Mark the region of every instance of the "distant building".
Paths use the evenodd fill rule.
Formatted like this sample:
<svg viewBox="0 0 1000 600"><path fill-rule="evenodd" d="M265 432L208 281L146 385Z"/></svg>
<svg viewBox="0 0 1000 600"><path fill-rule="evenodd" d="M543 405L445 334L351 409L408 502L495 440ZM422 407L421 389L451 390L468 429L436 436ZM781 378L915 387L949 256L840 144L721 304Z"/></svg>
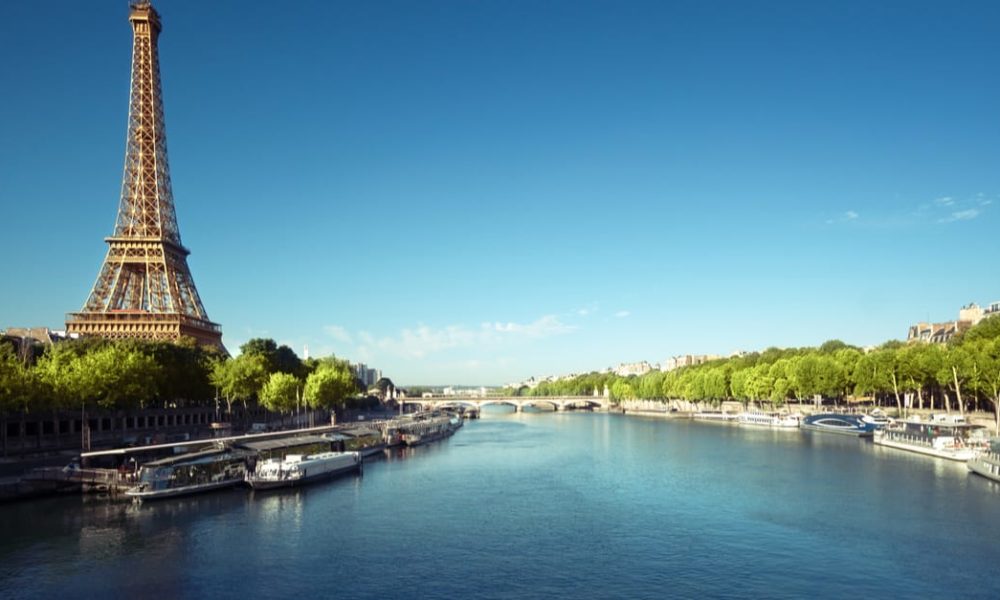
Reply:
<svg viewBox="0 0 1000 600"><path fill-rule="evenodd" d="M978 324L984 317L984 310L975 303L971 303L966 306L963 306L959 311L959 322L967 322L973 325Z"/></svg>
<svg viewBox="0 0 1000 600"><path fill-rule="evenodd" d="M966 321L951 321L940 323L927 323L923 322L910 326L907 337L907 341L918 341L932 343L943 344L962 331L967 329L972 326Z"/></svg>
<svg viewBox="0 0 1000 600"><path fill-rule="evenodd" d="M646 361L640 361L642 362L630 363L625 363L619 364L617 368L614 369L614 373L619 376L626 377L632 375L636 375L640 376L650 372L654 368Z"/></svg>
<svg viewBox="0 0 1000 600"><path fill-rule="evenodd" d="M953 337L980 323L984 319L1000 313L1000 302L994 302L984 309L972 301L959 309L957 320L937 323L920 322L910 326L907 335L907 342L919 341L930 343L945 343Z"/></svg>
<svg viewBox="0 0 1000 600"><path fill-rule="evenodd" d="M668 372L678 368L703 364L707 362L721 358L719 355L710 354L706 355L683 355L671 357L665 360L663 366L663 371Z"/></svg>
<svg viewBox="0 0 1000 600"><path fill-rule="evenodd" d="M360 381L364 387L369 388L373 387L375 384L382 376L381 370L369 368L363 363L359 363L351 366L356 379Z"/></svg>

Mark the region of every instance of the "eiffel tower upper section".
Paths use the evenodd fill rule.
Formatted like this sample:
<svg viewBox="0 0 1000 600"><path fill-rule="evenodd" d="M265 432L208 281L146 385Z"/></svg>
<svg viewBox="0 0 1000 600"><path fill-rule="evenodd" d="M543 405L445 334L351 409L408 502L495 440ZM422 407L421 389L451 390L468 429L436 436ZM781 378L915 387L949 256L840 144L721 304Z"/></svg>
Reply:
<svg viewBox="0 0 1000 600"><path fill-rule="evenodd" d="M132 3L129 19L133 29L133 47L127 143L121 195L114 233L106 239L109 250L83 311L67 315L68 332L115 338L134 338L175 340L183 336L194 337L199 343L222 347L220 327L209 319L196 289L186 261L189 251L182 245L175 212L169 172L157 45L162 26L159 15L149 2Z"/></svg>

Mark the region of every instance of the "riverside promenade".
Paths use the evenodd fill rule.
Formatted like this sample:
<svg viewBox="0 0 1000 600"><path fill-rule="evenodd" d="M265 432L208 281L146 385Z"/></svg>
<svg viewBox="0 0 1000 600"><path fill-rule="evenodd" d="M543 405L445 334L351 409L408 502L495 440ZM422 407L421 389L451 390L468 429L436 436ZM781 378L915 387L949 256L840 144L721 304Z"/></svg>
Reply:
<svg viewBox="0 0 1000 600"><path fill-rule="evenodd" d="M694 418L695 413L705 410L711 410L738 413L746 409L742 403L734 401L727 401L716 406L676 399L667 401L651 400L630 400L621 402L615 407L624 414L666 418ZM781 412L797 413L807 416L815 414L832 413L859 414L878 408L893 418L900 418L896 407L846 406L838 406L791 403L778 408ZM964 415L969 423L985 426L995 434L1000 434L996 429L996 418L992 413L984 411L966 411ZM908 409L903 417L918 416L923 420L928 420L932 414L941 414L942 410L918 409ZM947 414L957 415L962 414L954 410Z"/></svg>

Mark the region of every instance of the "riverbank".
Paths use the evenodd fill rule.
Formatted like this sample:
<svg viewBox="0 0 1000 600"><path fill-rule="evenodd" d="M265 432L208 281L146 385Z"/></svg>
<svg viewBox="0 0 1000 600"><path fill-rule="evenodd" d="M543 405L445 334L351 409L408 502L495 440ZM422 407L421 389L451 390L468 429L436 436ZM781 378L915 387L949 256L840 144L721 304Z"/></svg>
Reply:
<svg viewBox="0 0 1000 600"><path fill-rule="evenodd" d="M666 418L693 418L698 411L720 411L736 414L747 409L742 403L729 401L716 406L703 405L682 400L659 401L651 400L635 400L622 402L610 411L627 415ZM815 405L811 404L787 404L777 409L783 413L800 414L804 416L833 413L854 414L861 414L871 411L873 407ZM1000 435L994 414L984 411L964 412L965 420L972 424L985 426L993 435ZM909 409L903 418L917 416L924 420L930 420L931 415L961 415L956 410L945 414L941 410L919 409ZM877 407L890 417L897 419L901 418L896 407Z"/></svg>

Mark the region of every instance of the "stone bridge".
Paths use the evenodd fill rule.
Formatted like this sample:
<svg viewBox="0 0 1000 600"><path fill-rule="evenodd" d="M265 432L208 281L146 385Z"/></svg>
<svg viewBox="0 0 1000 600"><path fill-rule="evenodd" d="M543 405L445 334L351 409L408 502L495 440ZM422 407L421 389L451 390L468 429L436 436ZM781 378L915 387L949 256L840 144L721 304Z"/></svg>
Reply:
<svg viewBox="0 0 1000 600"><path fill-rule="evenodd" d="M577 408L607 411L610 406L610 398L599 396L548 396L532 397L490 396L484 397L462 396L436 396L434 397L396 399L406 405L417 405L426 410L439 408L464 406L479 408L491 405L509 405L514 407L516 412L520 412L526 407L551 407L558 411L569 410Z"/></svg>

